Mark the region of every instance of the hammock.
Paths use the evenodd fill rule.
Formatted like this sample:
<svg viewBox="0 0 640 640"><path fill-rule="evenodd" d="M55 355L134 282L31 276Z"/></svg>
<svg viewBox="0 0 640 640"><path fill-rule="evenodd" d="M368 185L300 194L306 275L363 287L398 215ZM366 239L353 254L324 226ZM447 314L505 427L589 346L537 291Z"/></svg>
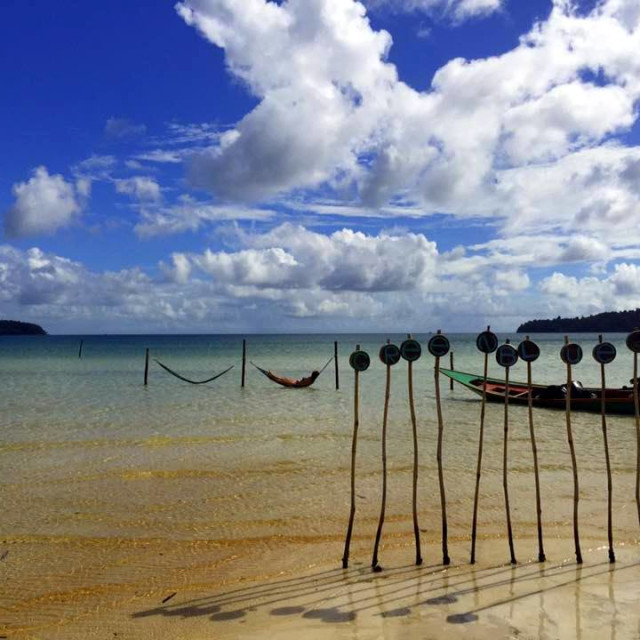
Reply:
<svg viewBox="0 0 640 640"><path fill-rule="evenodd" d="M210 378L201 381L197 381L191 380L179 374L168 367L156 359L153 360L165 370L172 375L188 383L196 385L208 383L220 377L226 373L233 368L233 365L228 368L220 373Z"/></svg>
<svg viewBox="0 0 640 640"><path fill-rule="evenodd" d="M274 382L288 388L305 388L311 386L333 359L333 355L322 368L320 371L313 371L310 376L296 380L275 374L269 370L266 370L260 367L251 361L249 362L264 375Z"/></svg>

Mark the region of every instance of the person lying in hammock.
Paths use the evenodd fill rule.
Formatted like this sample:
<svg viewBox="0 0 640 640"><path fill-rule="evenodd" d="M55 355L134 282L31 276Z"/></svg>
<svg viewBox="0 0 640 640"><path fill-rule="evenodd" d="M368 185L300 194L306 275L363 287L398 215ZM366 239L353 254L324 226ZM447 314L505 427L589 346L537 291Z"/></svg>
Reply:
<svg viewBox="0 0 640 640"><path fill-rule="evenodd" d="M298 380L294 380L291 378L279 376L270 370L266 372L267 377L273 381L283 386L293 388L302 388L311 386L321 373L315 369L310 375L311 376L304 377Z"/></svg>
<svg viewBox="0 0 640 640"><path fill-rule="evenodd" d="M320 370L314 370L309 376L296 380L286 377L277 375L270 370L267 370L250 361L250 363L264 375L274 382L283 386L290 388L303 388L311 386L326 368L333 359L332 356Z"/></svg>

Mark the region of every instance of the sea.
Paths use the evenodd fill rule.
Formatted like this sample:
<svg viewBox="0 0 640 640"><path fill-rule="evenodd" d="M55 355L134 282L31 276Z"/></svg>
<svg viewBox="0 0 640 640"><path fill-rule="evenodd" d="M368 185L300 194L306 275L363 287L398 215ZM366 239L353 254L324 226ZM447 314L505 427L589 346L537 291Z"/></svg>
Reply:
<svg viewBox="0 0 640 640"><path fill-rule="evenodd" d="M371 354L371 367L359 375L359 423L355 477L357 507L350 553L353 564L368 566L379 519L382 479L381 441L386 371L377 354L387 340L399 345L408 335L112 335L0 337L0 555L11 552L10 581L0 588L8 632L63 624L170 584L177 589L219 589L314 567L340 566L349 513L351 460L354 426L354 373L347 360L356 346ZM481 398L440 378L443 425L443 459L449 539L453 564L468 562L481 406ZM381 553L413 559L412 491L414 450L408 388L408 363L401 361L391 369L387 433L388 491ZM543 527L548 555L562 561L573 556L573 480L565 411L537 410L533 413L539 460ZM423 347L422 357L412 365L418 436L418 517L426 556L437 563L442 537L436 446L438 433L434 358L425 350L429 334L413 334ZM580 532L587 557L607 557L607 482L601 416L576 412L571 418L580 486ZM504 406L487 405L478 525L478 562L508 560L503 474L505 426ZM507 470L517 559L536 559L538 551L532 448L527 408L511 406L506 420L508 443ZM636 432L634 416L609 416L607 422L613 481L614 542L620 546L637 544L639 532L635 498ZM532 368L533 382L563 384L567 370L559 355L564 335L530 335L542 351ZM455 369L481 374L485 357L476 349L475 334L449 334ZM606 367L606 386L628 385L633 372L633 355L626 347L624 333L604 336L617 347L617 359ZM593 333L570 336L584 349L584 358L571 373L585 385L600 386L602 372L590 353L599 339ZM339 354L311 388L293 390L273 384L250 363L296 379L324 366L333 356L336 341ZM208 384L192 385L165 372L156 359L191 381L205 380L233 365L229 372ZM519 363L510 370L510 380L526 380L525 364ZM489 375L503 378L504 370L489 356ZM241 387L243 339L247 349L245 386ZM498 334L516 346L524 335ZM144 384L146 348L150 353L148 384ZM449 368L449 355L439 365Z"/></svg>

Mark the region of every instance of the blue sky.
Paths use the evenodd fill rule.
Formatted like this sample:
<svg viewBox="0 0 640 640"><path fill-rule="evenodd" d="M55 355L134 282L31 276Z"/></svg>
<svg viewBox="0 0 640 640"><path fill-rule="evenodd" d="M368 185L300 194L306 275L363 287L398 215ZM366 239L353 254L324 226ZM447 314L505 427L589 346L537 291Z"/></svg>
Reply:
<svg viewBox="0 0 640 640"><path fill-rule="evenodd" d="M502 0L218 0L81 2L69 0L6 0L0 25L0 75L5 96L0 105L0 317L37 321L53 332L135 332L473 330L488 324L506 331L533 317L582 314L640 306L640 145L637 102L640 97L640 10L636 1Z"/></svg>

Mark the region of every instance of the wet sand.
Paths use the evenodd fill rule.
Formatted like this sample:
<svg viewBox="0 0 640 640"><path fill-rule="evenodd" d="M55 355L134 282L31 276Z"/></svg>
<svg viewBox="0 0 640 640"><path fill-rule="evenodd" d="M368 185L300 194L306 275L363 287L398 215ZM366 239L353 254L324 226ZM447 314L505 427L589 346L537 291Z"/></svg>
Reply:
<svg viewBox="0 0 640 640"><path fill-rule="evenodd" d="M452 544L454 563L447 569L438 564L438 547L425 546L426 562L421 568L408 563L413 552L409 539L393 538L384 550L385 570L374 575L359 550L351 566L344 571L335 560L311 562L303 568L300 556L286 558L281 551L296 544L297 540L274 539L255 541L253 554L242 559L243 571L236 567L237 556L233 547L212 541L207 543L153 541L113 544L103 540L25 540L4 546L2 569L5 576L2 601L2 635L12 639L115 638L360 638L573 638L637 638L640 619L637 596L640 585L640 556L638 548L618 548L616 565L608 564L605 550L585 544L585 564L578 568L569 554L563 558L561 550L571 551L565 541L554 541L548 546L551 559L543 564L528 560L515 567L485 560L472 567L462 560L466 545ZM327 543L315 548L335 556L339 545ZM489 548L506 541L482 540L481 551L485 557ZM16 566L23 567L19 576L11 569Z"/></svg>
<svg viewBox="0 0 640 640"><path fill-rule="evenodd" d="M0 445L0 639L29 640L328 638L451 638L622 639L639 637L640 530L635 500L636 434L632 417L609 418L616 565L607 559L607 486L600 416L576 413L573 426L580 480L580 529L584 566L575 565L572 528L573 486L564 412L535 411L546 562L538 565L533 465L526 408L510 408L509 489L518 566L510 567L502 483L503 407L488 405L479 515L477 565L468 565L480 402L465 391L443 389L445 474L451 567L441 567L440 500L435 452L437 429L431 370L425 364L416 387L420 454L418 501L424 566L416 568L411 507L413 444L406 394L406 370L394 376L389 427L389 491L380 558L384 572L372 574L370 566L380 506L381 474L380 445L382 373L376 369L363 379L356 487L357 507L349 570L340 568L348 517L353 395L347 376L339 393L325 385L302 396L256 382L242 392L236 383L214 390L176 387L173 380L155 379L148 389L124 386L116 370L108 386L85 375L51 373L46 379L55 396L61 378L68 393L53 406L53 396L26 400L6 391L13 412L0 417L3 433ZM84 380L91 388L74 389L75 380Z"/></svg>
<svg viewBox="0 0 640 640"><path fill-rule="evenodd" d="M379 512L380 483L379 438L365 432L360 443L356 517L349 569L340 569L349 510L349 432L281 433L274 443L268 438L249 456L241 456L247 445L245 437L161 437L137 440L15 444L2 447L3 481L0 485L4 515L0 527L0 635L12 640L200 638L492 638L637 638L640 625L640 546L637 539L633 420L614 418L614 538L618 562L609 566L606 545L606 475L597 436L597 415L575 418L581 484L580 527L584 566L576 566L572 534L572 480L561 415L549 412L539 426L546 563L539 565L530 445L525 433L526 411L514 412L509 482L518 566L510 567L502 489L500 407L488 407L486 454L482 477L476 566L468 565L476 442L469 438L449 447L446 469L451 567L441 567L439 491L431 442L425 443L420 471L419 510L424 565L416 568L410 497L412 476L410 432L390 439L389 500L380 556L383 572L374 574L369 567ZM324 448L335 453L334 458L309 455ZM625 445L620 436L623 428L629 437Z"/></svg>

